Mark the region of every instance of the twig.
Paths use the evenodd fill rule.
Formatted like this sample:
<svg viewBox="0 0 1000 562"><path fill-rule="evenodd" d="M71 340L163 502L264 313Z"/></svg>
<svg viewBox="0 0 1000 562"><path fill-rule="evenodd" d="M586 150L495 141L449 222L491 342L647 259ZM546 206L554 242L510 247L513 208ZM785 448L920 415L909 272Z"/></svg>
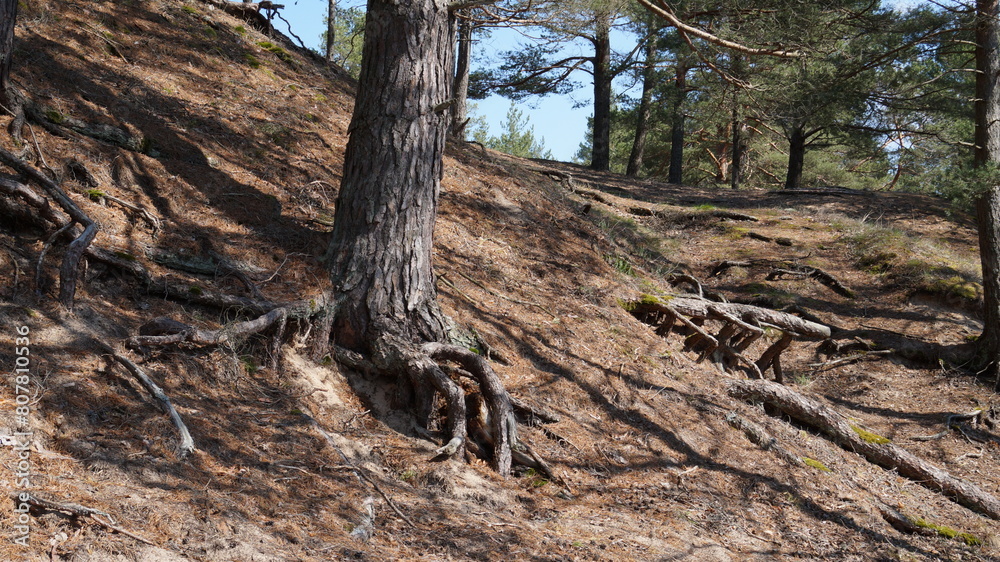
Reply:
<svg viewBox="0 0 1000 562"><path fill-rule="evenodd" d="M499 293L487 287L483 284L464 273L458 270L458 274L481 288L493 296L504 299L516 304L535 307L549 315L553 318L557 318L557 316L553 314L539 304L531 302L519 300Z"/></svg>
<svg viewBox="0 0 1000 562"><path fill-rule="evenodd" d="M149 212L149 211L135 204L131 203L119 198L102 192L100 197L118 204L140 215L154 231L154 234L160 230L161 226L160 220Z"/></svg>
<svg viewBox="0 0 1000 562"><path fill-rule="evenodd" d="M112 516L105 512L78 504L67 502L57 502L42 498L34 494L28 493L26 499L19 495L14 497L16 502L23 501L38 508L68 513L76 517L88 517L103 527L127 536L150 546L160 546L155 543L122 528L115 524ZM98 516L107 517L111 522L105 521Z"/></svg>
<svg viewBox="0 0 1000 562"><path fill-rule="evenodd" d="M888 349L883 350L873 350L864 352L847 357L837 359L820 363L816 363L808 364L808 366L819 370L857 361L864 359L871 356L892 354L896 350Z"/></svg>
<svg viewBox="0 0 1000 562"><path fill-rule="evenodd" d="M92 514L90 518L101 525L108 529L130 537L138 541L151 546L159 546L159 545L149 540L139 536L116 525L104 521L97 516Z"/></svg>

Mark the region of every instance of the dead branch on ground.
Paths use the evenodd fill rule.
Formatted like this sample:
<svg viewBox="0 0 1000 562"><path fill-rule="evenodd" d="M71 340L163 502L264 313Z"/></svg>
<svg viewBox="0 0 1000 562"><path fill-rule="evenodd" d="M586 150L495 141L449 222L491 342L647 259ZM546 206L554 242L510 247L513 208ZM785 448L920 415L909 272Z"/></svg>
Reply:
<svg viewBox="0 0 1000 562"><path fill-rule="evenodd" d="M179 455L182 459L195 450L193 439L183 420L172 404L169 398L157 384L151 380L140 367L130 360L117 352L112 346L93 338L94 344L100 348L110 357L120 364L139 381L142 386L155 398L162 408L169 416L177 429L180 436L180 442L178 446Z"/></svg>
<svg viewBox="0 0 1000 562"><path fill-rule="evenodd" d="M712 270L708 277L715 277L734 267L748 268L762 266L772 268L765 280L774 280L786 275L790 276L811 278L826 286L838 294L848 298L855 298L855 293L832 275L822 269L797 263L793 261L787 261L759 259L755 260L725 260L716 265Z"/></svg>
<svg viewBox="0 0 1000 562"><path fill-rule="evenodd" d="M860 454L873 463L898 472L928 488L941 492L961 505L995 519L1000 519L1000 501L975 485L955 477L894 444L888 439L870 432L852 423L843 415L782 385L763 380L740 380L730 382L729 394L739 399L763 402L775 407L798 421L819 429L841 447Z"/></svg>
<svg viewBox="0 0 1000 562"><path fill-rule="evenodd" d="M32 493L23 493L12 496L16 504L26 503L31 506L41 509L64 512L78 518L89 518L107 529L124 535L151 546L160 546L151 541L126 530L117 525L112 517L105 512L78 504L67 502L57 502L40 497ZM105 521L98 516L107 517L109 521Z"/></svg>
<svg viewBox="0 0 1000 562"><path fill-rule="evenodd" d="M693 296L656 298L647 295L639 299L625 302L624 306L636 317L655 328L658 335L665 337L677 328L679 332L686 332L685 349L700 351L699 362L712 354L721 354L723 358L715 357L723 371L735 360L743 362L753 378L762 378L767 369L772 369L779 383L783 378L779 355L795 340L820 340L830 337L832 331L827 326L800 318L791 314L744 304L715 302ZM766 327L777 329L783 335L766 349L757 361L752 361L743 354L750 345L762 337ZM720 321L722 326L714 337L703 327L706 320ZM675 325L678 321L683 325L680 329Z"/></svg>

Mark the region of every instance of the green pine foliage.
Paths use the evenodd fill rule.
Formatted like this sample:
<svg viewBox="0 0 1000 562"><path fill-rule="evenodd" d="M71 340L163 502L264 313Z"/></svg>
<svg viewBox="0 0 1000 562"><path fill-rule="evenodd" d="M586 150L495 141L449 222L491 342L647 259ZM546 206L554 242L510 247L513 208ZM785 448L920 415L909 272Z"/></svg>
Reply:
<svg viewBox="0 0 1000 562"><path fill-rule="evenodd" d="M489 136L489 129L483 117L476 117L472 119L471 135L473 140L482 144L488 148L519 157L529 158L552 159L552 152L544 147L544 138L536 139L534 132L534 127L529 124L530 120L512 102L502 125L503 131L499 137Z"/></svg>
<svg viewBox="0 0 1000 562"><path fill-rule="evenodd" d="M365 20L365 9L360 7L352 7L342 8L337 6L335 16L335 36L333 61L340 66L354 78L358 78L360 72ZM326 30L321 35L322 44L326 46Z"/></svg>

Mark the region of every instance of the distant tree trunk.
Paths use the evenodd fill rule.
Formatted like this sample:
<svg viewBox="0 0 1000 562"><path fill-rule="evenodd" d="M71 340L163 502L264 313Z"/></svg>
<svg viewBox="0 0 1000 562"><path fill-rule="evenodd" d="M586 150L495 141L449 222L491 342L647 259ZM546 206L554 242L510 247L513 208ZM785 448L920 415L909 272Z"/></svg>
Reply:
<svg viewBox="0 0 1000 562"><path fill-rule="evenodd" d="M336 23L336 0L328 0L328 12L326 38L326 60L329 62L334 62L335 56L335 47L336 31L335 27Z"/></svg>
<svg viewBox="0 0 1000 562"><path fill-rule="evenodd" d="M685 124L684 105L687 94L686 78L688 70L685 64L678 61L676 68L672 113L670 161L668 175L668 182L678 184L682 183L683 175L683 154L685 138Z"/></svg>
<svg viewBox="0 0 1000 562"><path fill-rule="evenodd" d="M732 120L732 155L730 181L730 185L732 189L739 189L741 183L744 166L744 157L746 146L746 141L744 133L745 126L740 118L738 108L734 106Z"/></svg>
<svg viewBox="0 0 1000 562"><path fill-rule="evenodd" d="M593 144L591 168L595 170L605 171L610 168L611 97L612 85L610 31L610 13L598 14L594 43L595 53L593 65L594 75L594 107Z"/></svg>
<svg viewBox="0 0 1000 562"><path fill-rule="evenodd" d="M975 107L975 166L980 168L1000 167L1000 88L997 83L1000 76L1000 14L997 0L977 0L976 45L976 61L977 65ZM981 195L976 204L979 233L980 256L983 276L984 304L983 331L977 342L977 368L996 376L1000 370L1000 185L992 185Z"/></svg>
<svg viewBox="0 0 1000 562"><path fill-rule="evenodd" d="M652 93L655 86L654 82L655 64L655 36L648 39L644 47L644 61L642 92L637 113L637 121L634 138L625 175L636 178L641 171L652 104Z"/></svg>
<svg viewBox="0 0 1000 562"><path fill-rule="evenodd" d="M784 187L787 189L793 189L801 187L807 138L802 125L796 124L790 132L789 139L789 156L786 180Z"/></svg>
<svg viewBox="0 0 1000 562"><path fill-rule="evenodd" d="M471 46L473 23L465 19L458 19L458 39L453 96L454 101L451 107L451 133L456 139L464 140L468 119L467 112L469 79L471 52Z"/></svg>
<svg viewBox="0 0 1000 562"><path fill-rule="evenodd" d="M445 335L444 318L437 304L431 260L434 222L437 210L449 113L440 105L450 99L453 76L454 36L447 0L413 0L403 3L386 0L370 0L368 4L362 66L328 257L337 305L332 323L334 339L343 346L365 352L379 334L390 333L405 341L441 341Z"/></svg>
<svg viewBox="0 0 1000 562"><path fill-rule="evenodd" d="M14 35L18 0L0 0L0 102L7 110L14 111L13 103L16 98L11 90L10 75L12 66Z"/></svg>

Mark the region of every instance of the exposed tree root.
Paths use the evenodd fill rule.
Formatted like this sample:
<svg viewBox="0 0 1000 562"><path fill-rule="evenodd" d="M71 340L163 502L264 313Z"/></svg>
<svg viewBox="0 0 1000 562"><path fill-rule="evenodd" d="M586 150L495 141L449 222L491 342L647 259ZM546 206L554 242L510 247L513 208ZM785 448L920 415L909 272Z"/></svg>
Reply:
<svg viewBox="0 0 1000 562"><path fill-rule="evenodd" d="M93 342L109 356L120 364L139 381L142 386L155 398L163 409L169 416L176 427L180 436L180 442L178 447L179 455L182 459L195 450L193 438L179 414L173 406L169 398L156 383L151 380L139 366L119 353L112 346L93 338Z"/></svg>
<svg viewBox="0 0 1000 562"><path fill-rule="evenodd" d="M855 293L831 275L823 270L814 267L795 264L789 264L784 267L779 267L772 270L765 279L769 280L773 280L785 275L804 277L809 277L815 279L835 292L840 295L849 298L855 298Z"/></svg>
<svg viewBox="0 0 1000 562"><path fill-rule="evenodd" d="M831 332L829 327L789 314L750 305L717 302L695 297L665 297L661 299L647 295L637 300L623 302L624 307L639 319L656 328L657 334L665 337L675 329L678 321L682 324L679 330L687 334L685 348L700 352L699 361L713 355L722 370L729 368L734 361L742 362L753 377L760 379L769 368L774 371L776 379L781 383L782 377L780 355L795 339L816 340L828 338ZM744 353L750 345L762 337L764 326L781 330L781 338L768 347L757 361L750 360ZM714 336L708 333L703 324L707 320L721 321L722 327Z"/></svg>
<svg viewBox="0 0 1000 562"><path fill-rule="evenodd" d="M84 253L90 245L98 231L98 225L75 204L57 184L10 152L0 148L0 161L36 183L51 197L68 216L68 220L59 220L58 226L63 227L69 220L83 226L82 232L73 232L74 238L66 250L60 272L60 290L59 301L66 309L72 309L74 300L80 261ZM49 208L48 202L36 194L28 187L10 178L3 178L0 187L3 191L34 202L35 208Z"/></svg>
<svg viewBox="0 0 1000 562"><path fill-rule="evenodd" d="M752 442L756 444L766 451L772 451L785 461L794 466L804 466L802 459L789 451L780 444L777 439L767 433L763 427L740 416L734 412L729 412L724 419L733 427L742 431L747 438Z"/></svg>
<svg viewBox="0 0 1000 562"><path fill-rule="evenodd" d="M901 532L926 536L939 536L949 539L960 540L971 546L982 544L982 540L972 534L955 530L951 528L931 523L919 518L909 516L876 499L876 507L883 519L893 527Z"/></svg>
<svg viewBox="0 0 1000 562"><path fill-rule="evenodd" d="M272 342L272 357L276 368L279 364L281 343L287 321L291 319L302 321L320 334L329 333L329 322L332 316L328 296L285 304L225 294L163 276L155 277L133 258L88 245L97 229L92 221L81 235L74 227L74 216L85 217L75 206L63 205L68 217L51 207L48 201L23 184L9 178L0 178L0 192L24 201L37 212L38 216L88 244L71 247L78 253L133 274L151 293L204 305L256 314L256 318L231 324L219 330L203 330L166 319L158 319L144 326L142 333L127 340L130 347L176 344L186 342L198 345L220 345L276 327ZM494 449L492 456L494 467L502 476L510 473L512 461L534 467L553 478L546 464L527 448L518 444L512 403L498 378L484 358L457 346L431 342L419 348L387 335L376 346L371 362L342 349L335 350L336 359L349 365L382 372L405 372L419 395L417 404L422 404L421 418L425 422L430 417L433 392L441 392L448 405L448 441L439 453L450 456L462 453L467 440L467 417L464 391L438 366L438 362L455 362L479 384L489 412L489 431ZM154 396L165 398L135 364L104 346L115 359L142 381ZM328 339L320 336L314 350L324 355L329 347ZM55 192L59 188L41 176L48 190ZM182 451L193 450L193 445L182 439ZM532 413L538 417L546 417L536 408Z"/></svg>
<svg viewBox="0 0 1000 562"><path fill-rule="evenodd" d="M512 451L517 445L517 425L510 399L499 378L489 365L485 358L458 346L439 343L427 343L422 346L422 351L436 361L450 361L456 363L474 379L478 382L488 414L484 429L488 429L493 447L493 467L502 475L506 476L510 472ZM462 397L464 409L464 392Z"/></svg>
<svg viewBox="0 0 1000 562"><path fill-rule="evenodd" d="M1000 519L1000 501L973 484L963 481L936 467L894 444L890 440L867 431L851 423L841 414L782 385L763 380L749 381L732 381L728 392L739 399L760 401L775 407L798 421L819 429L845 449L859 453L871 462L893 470L931 489L940 491L961 505L995 519Z"/></svg>
<svg viewBox="0 0 1000 562"><path fill-rule="evenodd" d="M949 434L951 430L955 430L971 441L976 441L982 443L992 442L1000 445L1000 440L992 436L986 437L974 434L979 432L975 430L969 431L959 422L968 421L974 425L981 424L987 427L992 428L995 423L990 417L990 412L997 407L995 406L988 410L979 409L965 414L955 414L949 415L946 419L945 425L946 429L934 435L920 436L911 437L910 439L916 441L930 441L942 438Z"/></svg>
<svg viewBox="0 0 1000 562"><path fill-rule="evenodd" d="M802 265L792 261L760 260L727 260L721 262L714 267L708 277L714 277L733 267L747 268L764 266L771 268L765 280L774 280L783 276L808 277L814 279L840 295L849 298L856 298L854 292L830 274L818 268Z"/></svg>

